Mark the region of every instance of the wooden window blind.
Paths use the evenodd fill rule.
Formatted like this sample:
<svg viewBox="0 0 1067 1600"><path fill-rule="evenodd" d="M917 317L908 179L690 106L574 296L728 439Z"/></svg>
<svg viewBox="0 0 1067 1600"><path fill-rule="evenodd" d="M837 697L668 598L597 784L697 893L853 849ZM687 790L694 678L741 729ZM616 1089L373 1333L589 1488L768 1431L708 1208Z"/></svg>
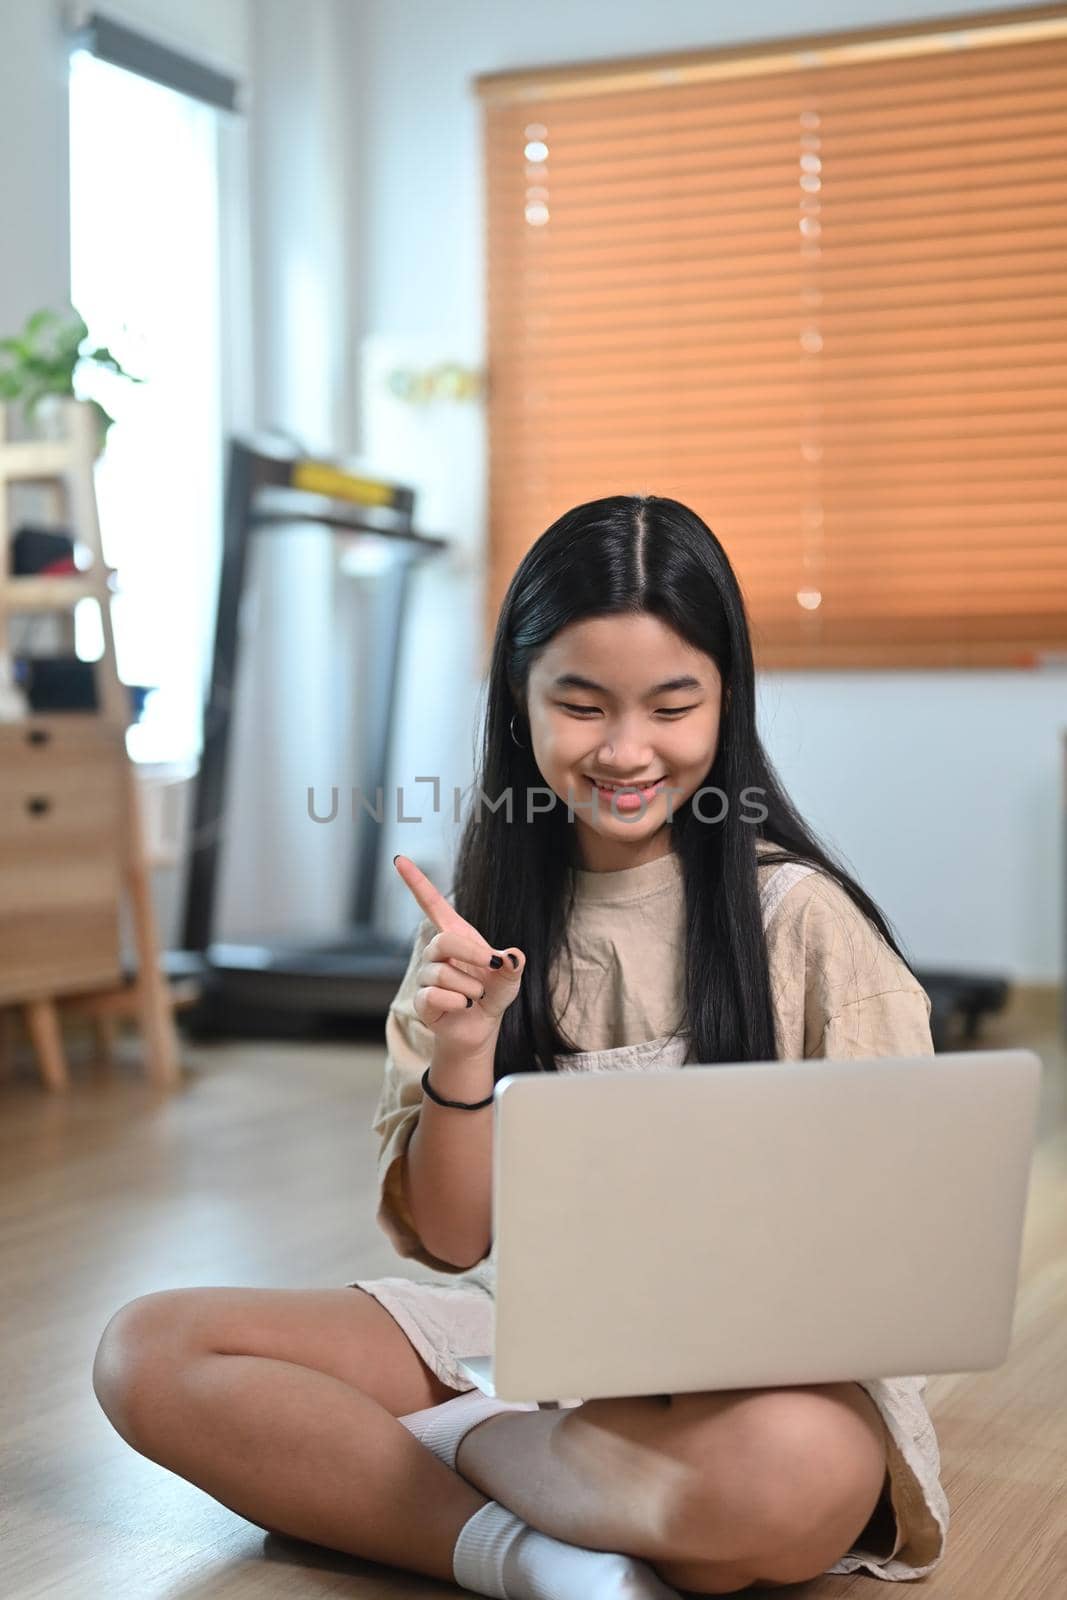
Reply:
<svg viewBox="0 0 1067 1600"><path fill-rule="evenodd" d="M567 507L602 495L651 491L690 503L725 545L745 591L759 668L1010 666L1067 658L1067 16L1059 6L676 57L481 77L487 189L490 517L487 641L510 577L525 550Z"/></svg>

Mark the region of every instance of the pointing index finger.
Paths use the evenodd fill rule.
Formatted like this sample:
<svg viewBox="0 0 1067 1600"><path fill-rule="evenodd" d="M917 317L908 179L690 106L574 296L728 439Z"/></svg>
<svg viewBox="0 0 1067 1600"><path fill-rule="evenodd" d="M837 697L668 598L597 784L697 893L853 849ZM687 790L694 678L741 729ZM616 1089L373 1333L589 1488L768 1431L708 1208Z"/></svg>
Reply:
<svg viewBox="0 0 1067 1600"><path fill-rule="evenodd" d="M395 864L400 875L412 893L420 907L439 931L456 930L474 931L416 864L403 854L395 856Z"/></svg>

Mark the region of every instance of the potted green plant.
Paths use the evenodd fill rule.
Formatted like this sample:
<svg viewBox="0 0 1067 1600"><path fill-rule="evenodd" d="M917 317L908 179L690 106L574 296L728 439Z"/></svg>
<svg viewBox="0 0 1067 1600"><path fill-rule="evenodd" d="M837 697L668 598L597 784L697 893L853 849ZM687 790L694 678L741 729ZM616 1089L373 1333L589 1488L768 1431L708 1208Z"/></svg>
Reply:
<svg viewBox="0 0 1067 1600"><path fill-rule="evenodd" d="M88 329L84 320L73 307L69 316L45 308L32 314L18 335L0 340L0 402L19 404L28 423L41 420L58 402L75 398L74 377L79 368L87 366L112 372L133 383L146 381L128 373L107 347L83 348L88 342ZM95 398L84 402L92 408L98 421L101 450L114 419Z"/></svg>

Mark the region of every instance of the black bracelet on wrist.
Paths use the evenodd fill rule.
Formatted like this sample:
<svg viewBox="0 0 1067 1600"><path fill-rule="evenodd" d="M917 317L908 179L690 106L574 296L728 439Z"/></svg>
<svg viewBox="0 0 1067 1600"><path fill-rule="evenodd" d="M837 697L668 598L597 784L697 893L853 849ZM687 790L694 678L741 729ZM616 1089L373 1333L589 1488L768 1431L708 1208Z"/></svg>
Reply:
<svg viewBox="0 0 1067 1600"><path fill-rule="evenodd" d="M437 1093L429 1083L429 1076L430 1066L426 1067L421 1080L422 1086L427 1095L436 1103L445 1107L468 1110L479 1109L492 1103L494 1096L492 1092L482 1101L471 1103L466 1103L444 1098Z"/></svg>

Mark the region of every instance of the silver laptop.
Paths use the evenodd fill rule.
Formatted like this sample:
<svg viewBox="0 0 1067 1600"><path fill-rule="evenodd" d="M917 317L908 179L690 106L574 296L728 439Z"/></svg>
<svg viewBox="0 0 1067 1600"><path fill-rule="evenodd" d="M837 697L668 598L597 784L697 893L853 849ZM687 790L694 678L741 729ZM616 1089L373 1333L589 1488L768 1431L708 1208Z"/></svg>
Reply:
<svg viewBox="0 0 1067 1600"><path fill-rule="evenodd" d="M460 1363L477 1388L501 1398L548 1404L600 1397L800 1384L987 1369L1001 1364L1009 1349L1042 1065L1032 1050L950 1052L939 1056L688 1066L682 1070L510 1075L495 1087L493 1173L495 1344Z"/></svg>

